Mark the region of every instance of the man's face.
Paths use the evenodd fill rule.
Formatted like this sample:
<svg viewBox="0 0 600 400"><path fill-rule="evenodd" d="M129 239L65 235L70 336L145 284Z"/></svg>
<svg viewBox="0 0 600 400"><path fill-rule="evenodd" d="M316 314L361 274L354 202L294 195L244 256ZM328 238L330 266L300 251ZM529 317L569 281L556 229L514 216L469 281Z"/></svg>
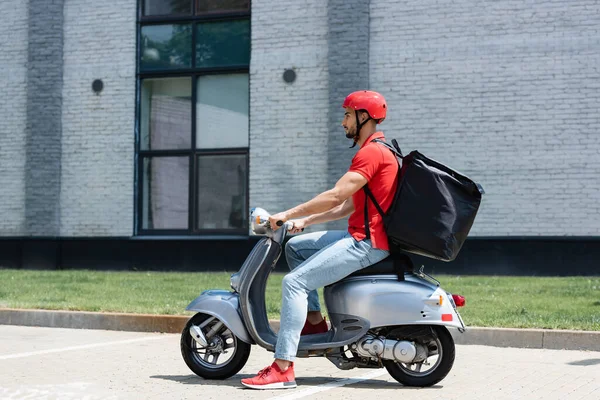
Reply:
<svg viewBox="0 0 600 400"><path fill-rule="evenodd" d="M354 138L357 129L356 118L355 110L351 108L346 106L343 120L341 125L342 125L346 133L346 137L350 139Z"/></svg>

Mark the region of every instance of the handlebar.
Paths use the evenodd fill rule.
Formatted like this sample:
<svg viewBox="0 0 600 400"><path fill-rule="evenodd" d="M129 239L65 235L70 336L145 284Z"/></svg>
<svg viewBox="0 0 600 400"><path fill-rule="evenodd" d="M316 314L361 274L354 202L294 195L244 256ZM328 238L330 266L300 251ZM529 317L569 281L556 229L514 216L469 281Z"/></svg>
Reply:
<svg viewBox="0 0 600 400"><path fill-rule="evenodd" d="M289 231L294 228L294 224L293 223L288 221L288 222L285 223L286 227L284 228L288 231ZM276 224L279 228L280 227L284 225L284 222L280 220L276 222ZM301 231L304 231L304 229L303 227Z"/></svg>
<svg viewBox="0 0 600 400"><path fill-rule="evenodd" d="M268 219L264 218L261 216L256 216L256 218L255 222L257 226L263 226L264 228L271 229L273 228L270 223ZM278 227L283 227L287 231L293 230L294 226L293 222L289 221L284 223L283 221L279 220L280 221L276 221L277 228ZM304 231L304 228L301 230Z"/></svg>

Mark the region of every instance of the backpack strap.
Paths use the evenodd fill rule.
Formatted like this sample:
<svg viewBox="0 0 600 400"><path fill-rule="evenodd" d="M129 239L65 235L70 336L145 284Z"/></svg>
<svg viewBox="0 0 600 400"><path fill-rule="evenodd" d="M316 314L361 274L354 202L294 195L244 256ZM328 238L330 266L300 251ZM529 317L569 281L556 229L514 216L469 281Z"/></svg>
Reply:
<svg viewBox="0 0 600 400"><path fill-rule="evenodd" d="M392 258L393 264L394 269L397 275L399 281L404 281L405 277L404 276L405 272L414 272L414 266L411 259L405 254L393 249L390 244L390 253Z"/></svg>
<svg viewBox="0 0 600 400"><path fill-rule="evenodd" d="M373 194L370 190L367 183L363 188L365 195L364 217L365 225L365 233L367 241L371 238L370 231L368 212L368 202L369 198L370 198L380 215L385 219L385 213L375 198ZM383 145L394 153L397 157L404 158L401 151L396 139L392 139L393 147L386 142L379 139L374 139L370 142L375 142ZM399 280L404 280L404 272L398 273ZM396 261L394 261L394 266L396 269Z"/></svg>
<svg viewBox="0 0 600 400"><path fill-rule="evenodd" d="M391 151L398 157L402 159L404 158L404 157L396 139L393 139L392 142L393 146L388 143L379 139L373 139L372 142L374 142L379 143L383 145Z"/></svg>
<svg viewBox="0 0 600 400"><path fill-rule="evenodd" d="M368 203L369 197L384 220L386 215L376 200L374 196L368 187L368 183L362 188L365 193L364 219L365 221L365 234L367 240L371 238L368 211Z"/></svg>
<svg viewBox="0 0 600 400"><path fill-rule="evenodd" d="M367 197L371 199L377 210L382 217L383 218L385 218L385 213L376 200L373 194L370 190L368 186L368 184L362 187ZM365 210L367 210L367 201L365 201ZM366 215L367 211L365 211Z"/></svg>
<svg viewBox="0 0 600 400"><path fill-rule="evenodd" d="M370 230L368 212L368 197L365 190L365 199L364 212L364 216L365 230L366 240L370 240L371 236L370 234ZM363 189L366 188L366 184L363 188Z"/></svg>
<svg viewBox="0 0 600 400"><path fill-rule="evenodd" d="M400 148L396 139L392 139L392 143L395 148L397 151L400 157L403 158L402 152Z"/></svg>

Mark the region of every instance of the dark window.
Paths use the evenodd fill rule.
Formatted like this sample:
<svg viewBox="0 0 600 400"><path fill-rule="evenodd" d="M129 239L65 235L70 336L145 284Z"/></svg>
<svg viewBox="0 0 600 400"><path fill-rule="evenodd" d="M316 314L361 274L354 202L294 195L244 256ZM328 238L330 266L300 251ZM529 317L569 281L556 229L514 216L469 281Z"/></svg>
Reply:
<svg viewBox="0 0 600 400"><path fill-rule="evenodd" d="M143 26L141 30L141 56L140 69L143 71L169 69L187 68L191 67L192 30L190 24L171 24L167 25L155 25Z"/></svg>
<svg viewBox="0 0 600 400"><path fill-rule="evenodd" d="M250 47L250 27L248 19L244 21L216 22L203 23L197 25L196 47L196 66L201 67L222 67L244 65L249 65Z"/></svg>
<svg viewBox="0 0 600 400"><path fill-rule="evenodd" d="M226 13L240 11L249 11L249 0L196 0L196 14L203 14Z"/></svg>
<svg viewBox="0 0 600 400"><path fill-rule="evenodd" d="M199 229L221 229L244 228L248 217L246 208L244 206L246 196L247 154L227 155L199 156L198 161L198 213L197 224Z"/></svg>
<svg viewBox="0 0 600 400"><path fill-rule="evenodd" d="M156 16L179 15L191 15L192 11L192 0L143 0L143 16Z"/></svg>
<svg viewBox="0 0 600 400"><path fill-rule="evenodd" d="M214 233L248 234L249 69L250 49L250 17L248 1L228 0L222 1L142 0L139 25L139 65L137 173L137 234L186 235Z"/></svg>

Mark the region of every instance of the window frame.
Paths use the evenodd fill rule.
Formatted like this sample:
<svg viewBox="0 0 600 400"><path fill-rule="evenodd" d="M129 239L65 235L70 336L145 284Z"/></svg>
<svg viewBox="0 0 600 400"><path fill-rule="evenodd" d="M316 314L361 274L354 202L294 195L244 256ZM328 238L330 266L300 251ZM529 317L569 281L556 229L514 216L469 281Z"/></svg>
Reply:
<svg viewBox="0 0 600 400"><path fill-rule="evenodd" d="M144 16L145 12L145 0L138 0L138 21L140 21L145 18L162 18L160 19L169 18L169 14L160 15ZM191 11L190 11L192 16L194 15L195 7L195 0L188 0L192 2L191 7L190 6ZM174 15L174 17L185 17L189 16L185 14L182 14L178 15Z"/></svg>
<svg viewBox="0 0 600 400"><path fill-rule="evenodd" d="M190 15L180 14L182 15L160 15L144 16L145 7L144 4L144 0L138 0L138 8L137 6L138 14L138 23L153 23L155 22L163 24L172 21L196 21L209 20L232 19L242 19L243 17L250 18L250 12L252 4L251 0L249 2L249 7L248 11L237 11L222 13L217 12L204 14L200 15L196 15L196 10L197 0L189 0L192 2Z"/></svg>
<svg viewBox="0 0 600 400"><path fill-rule="evenodd" d="M204 155L244 155L246 159L246 195L244 207L247 213L249 209L249 170L250 164L249 147L206 149L197 148L196 133L197 83L199 77L209 75L223 75L239 73L250 74L249 64L223 67L212 67L196 68L196 25L204 22L249 20L251 33L252 26L250 16L251 1L249 11L196 15L196 1L192 0L192 15L162 16L143 16L144 0L138 0L138 6L136 60L136 102L135 139L134 232L134 236L163 236L173 238L181 237L186 238L207 236L248 237L249 222L246 218L243 228L223 229L198 229L198 196L200 189L198 183L198 158ZM176 78L178 77L190 77L192 86L191 111L191 145L190 149L141 150L141 95L143 79ZM188 197L188 229L143 229L144 211L143 207L144 169L144 159L167 156L189 156ZM142 46L141 33L143 26L173 24L178 23L190 23L192 31L192 68L172 69L154 69L150 71L142 71L140 59ZM250 117L248 113L248 125L250 125Z"/></svg>

